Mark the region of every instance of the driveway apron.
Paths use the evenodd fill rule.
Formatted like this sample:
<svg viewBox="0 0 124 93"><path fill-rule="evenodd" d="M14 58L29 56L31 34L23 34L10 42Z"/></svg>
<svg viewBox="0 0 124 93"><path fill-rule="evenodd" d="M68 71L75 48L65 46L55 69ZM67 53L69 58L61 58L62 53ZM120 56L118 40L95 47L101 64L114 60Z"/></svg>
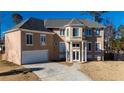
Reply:
<svg viewBox="0 0 124 93"><path fill-rule="evenodd" d="M29 68L39 69L40 70L35 70L33 71L41 80L46 81L89 81L91 80L88 76L83 73L79 71L80 67L79 65L81 64L76 63L71 66L68 66L53 62L50 63L45 63L35 64L23 65L24 67Z"/></svg>

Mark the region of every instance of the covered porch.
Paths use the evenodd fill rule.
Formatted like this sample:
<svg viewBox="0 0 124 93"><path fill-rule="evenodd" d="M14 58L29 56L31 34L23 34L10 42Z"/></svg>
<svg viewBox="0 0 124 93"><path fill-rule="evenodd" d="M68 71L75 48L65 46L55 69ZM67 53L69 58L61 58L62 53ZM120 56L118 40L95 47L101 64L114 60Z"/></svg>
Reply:
<svg viewBox="0 0 124 93"><path fill-rule="evenodd" d="M88 41L84 40L80 42L75 41L77 42L74 41L66 42L66 62L71 62L69 63L74 62L80 62L84 63L82 62L87 62L87 42Z"/></svg>

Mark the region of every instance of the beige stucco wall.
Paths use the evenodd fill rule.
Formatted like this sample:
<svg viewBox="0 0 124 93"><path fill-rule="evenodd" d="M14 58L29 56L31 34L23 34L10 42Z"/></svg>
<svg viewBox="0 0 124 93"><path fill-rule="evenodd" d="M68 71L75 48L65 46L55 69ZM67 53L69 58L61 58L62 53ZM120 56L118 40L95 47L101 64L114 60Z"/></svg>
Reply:
<svg viewBox="0 0 124 93"><path fill-rule="evenodd" d="M60 31L59 27L57 30L57 28L52 30L58 37L59 35L59 38L62 40L60 41L65 41L65 34L64 36L60 36Z"/></svg>
<svg viewBox="0 0 124 93"><path fill-rule="evenodd" d="M10 32L5 34L5 58L4 56L5 60L6 60L10 62L13 62L20 65L21 63L21 33L18 29L18 31Z"/></svg>
<svg viewBox="0 0 124 93"><path fill-rule="evenodd" d="M69 41L82 41L83 28L84 27L78 27L80 30L80 36L78 37L74 37L73 34L73 28L76 28L74 27L66 27L65 33L66 37L66 41L68 42ZM67 38L67 29L69 29L69 36Z"/></svg>

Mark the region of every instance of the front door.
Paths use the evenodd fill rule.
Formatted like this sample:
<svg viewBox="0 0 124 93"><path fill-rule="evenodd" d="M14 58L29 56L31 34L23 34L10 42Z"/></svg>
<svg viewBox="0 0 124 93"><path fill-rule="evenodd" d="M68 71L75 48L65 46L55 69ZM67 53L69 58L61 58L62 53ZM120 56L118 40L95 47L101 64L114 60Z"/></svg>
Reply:
<svg viewBox="0 0 124 93"><path fill-rule="evenodd" d="M73 61L80 61L80 50L73 50Z"/></svg>

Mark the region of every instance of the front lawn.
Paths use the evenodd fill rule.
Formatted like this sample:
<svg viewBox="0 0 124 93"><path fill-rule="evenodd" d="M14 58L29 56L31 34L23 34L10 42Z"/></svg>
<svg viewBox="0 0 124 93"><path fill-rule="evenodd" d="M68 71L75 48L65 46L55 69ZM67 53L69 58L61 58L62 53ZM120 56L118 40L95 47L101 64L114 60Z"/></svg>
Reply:
<svg viewBox="0 0 124 93"><path fill-rule="evenodd" d="M30 70L32 69L28 69L21 67L23 66L19 66L9 62L5 61L0 61L0 81L30 81L39 80L39 78Z"/></svg>
<svg viewBox="0 0 124 93"><path fill-rule="evenodd" d="M117 81L121 80L124 80L124 61L106 61L102 62L89 62L82 64L80 64L81 68L80 70L84 73L90 77L94 80L104 80L102 81L111 80L109 81L114 80L112 81L119 80Z"/></svg>

